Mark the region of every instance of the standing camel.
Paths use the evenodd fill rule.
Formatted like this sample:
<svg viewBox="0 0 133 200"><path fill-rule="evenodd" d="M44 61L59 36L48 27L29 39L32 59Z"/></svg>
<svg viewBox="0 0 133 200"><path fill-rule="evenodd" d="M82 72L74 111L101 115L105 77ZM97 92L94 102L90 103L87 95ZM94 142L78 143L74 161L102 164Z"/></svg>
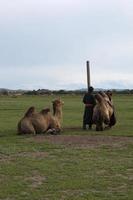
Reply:
<svg viewBox="0 0 133 200"><path fill-rule="evenodd" d="M94 108L93 115L93 123L96 124L96 130L98 131L102 131L104 128L104 124L108 126L109 127L113 126L114 124L115 126L116 120L114 112L114 108L113 103L109 97L108 95L103 92L100 92L95 95L96 101L97 102Z"/></svg>

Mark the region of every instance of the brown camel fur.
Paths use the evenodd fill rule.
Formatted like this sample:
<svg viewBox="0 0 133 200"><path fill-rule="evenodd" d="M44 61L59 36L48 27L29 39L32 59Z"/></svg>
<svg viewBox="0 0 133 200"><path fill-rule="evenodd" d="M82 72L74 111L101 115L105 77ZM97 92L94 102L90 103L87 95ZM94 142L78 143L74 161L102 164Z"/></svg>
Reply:
<svg viewBox="0 0 133 200"><path fill-rule="evenodd" d="M25 114L23 118L19 121L18 126L18 134L27 134L32 133L32 134L48 132L49 133L56 133L60 132L61 128L61 121L60 117L58 120L59 113L57 117L56 114L59 109L57 106L57 111L56 110L56 105L55 107L55 113L54 117L51 113L49 108L43 110L39 112L36 112L34 107L30 107ZM60 112L62 113L62 109L60 108ZM55 99L54 103L56 101ZM63 106L59 106L61 107ZM60 116L61 118L61 115Z"/></svg>
<svg viewBox="0 0 133 200"><path fill-rule="evenodd" d="M94 106L93 117L93 123L96 124L96 130L98 131L102 131L104 129L104 125L107 125L109 127L113 126L116 122L116 119L114 113L114 108L113 104L111 100L108 96L108 95L103 92L100 92L95 95L96 101L97 102L95 108Z"/></svg>
<svg viewBox="0 0 133 200"><path fill-rule="evenodd" d="M63 100L62 102L61 99L56 99L58 100L54 100L53 103L53 115L57 118L60 123L61 123L62 117L62 107L64 104Z"/></svg>
<svg viewBox="0 0 133 200"><path fill-rule="evenodd" d="M56 123L58 123L58 128L59 126L58 130L58 134L61 130L61 126L62 118L62 107L64 104L64 103L60 98L58 99L57 99L52 102L53 104L53 118ZM55 133L55 135L57 131L55 131L51 126L47 132L50 133Z"/></svg>

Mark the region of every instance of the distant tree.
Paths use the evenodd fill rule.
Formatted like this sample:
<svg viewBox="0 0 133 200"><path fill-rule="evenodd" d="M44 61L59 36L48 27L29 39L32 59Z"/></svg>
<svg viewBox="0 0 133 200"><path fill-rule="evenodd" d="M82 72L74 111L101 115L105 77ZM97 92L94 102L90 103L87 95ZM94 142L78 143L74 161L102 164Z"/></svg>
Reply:
<svg viewBox="0 0 133 200"><path fill-rule="evenodd" d="M2 96L3 95L9 95L9 94L8 90L4 89L1 91Z"/></svg>

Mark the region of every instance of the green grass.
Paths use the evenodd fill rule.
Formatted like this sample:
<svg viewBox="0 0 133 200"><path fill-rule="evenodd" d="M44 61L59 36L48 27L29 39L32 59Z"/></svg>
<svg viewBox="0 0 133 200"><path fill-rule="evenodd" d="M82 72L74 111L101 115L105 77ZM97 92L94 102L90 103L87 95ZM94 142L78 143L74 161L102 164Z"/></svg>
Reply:
<svg viewBox="0 0 133 200"><path fill-rule="evenodd" d="M59 145L54 145L45 141L40 143L34 140L35 136L18 136L16 130L17 123L29 106L34 105L39 111L44 107L51 107L51 102L56 96L23 96L18 98L8 97L0 97L0 200L81 200L133 200L133 143L126 144L122 146L110 146L104 145L93 148ZM117 117L117 125L110 130L102 132L90 131L82 131L82 129L74 130L69 130L65 129L62 133L64 135L101 135L126 136L130 136L131 140L133 135L133 96L127 95L115 95L114 100ZM63 113L63 127L82 127L82 117L84 109L81 96L71 96L61 96L64 102Z"/></svg>
<svg viewBox="0 0 133 200"><path fill-rule="evenodd" d="M17 123L27 109L31 106L35 106L38 111L45 107L50 107L52 111L52 108L51 101L57 97L55 96L24 96L16 98L10 97L0 97L0 122L1 120L0 127L0 135L15 135L16 133L16 127ZM116 110L117 122L116 127L115 125L111 131L104 131L102 134L109 135L119 135L132 136L133 134L133 127L132 123L133 115L133 96L131 95L118 95L114 96L114 102ZM67 96L62 96L62 100L66 103L65 104L63 108L63 127L82 127L82 119L84 107L82 101L82 96L74 96L65 95ZM95 135L100 133L94 131L83 133L83 131L82 130L76 131L76 133L73 129L71 132L63 132L63 134L93 134Z"/></svg>

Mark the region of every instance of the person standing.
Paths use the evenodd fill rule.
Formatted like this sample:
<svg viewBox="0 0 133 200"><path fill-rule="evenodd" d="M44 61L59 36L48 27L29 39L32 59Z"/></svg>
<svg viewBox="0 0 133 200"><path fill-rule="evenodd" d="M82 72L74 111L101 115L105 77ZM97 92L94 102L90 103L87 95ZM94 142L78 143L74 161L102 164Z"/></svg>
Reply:
<svg viewBox="0 0 133 200"><path fill-rule="evenodd" d="M90 86L87 93L85 94L83 98L83 102L85 106L83 117L83 130L86 130L87 129L86 125L90 126L89 127L90 130L92 127L93 122L92 119L93 113L93 109L96 104L95 98L93 94L94 88L91 86Z"/></svg>

